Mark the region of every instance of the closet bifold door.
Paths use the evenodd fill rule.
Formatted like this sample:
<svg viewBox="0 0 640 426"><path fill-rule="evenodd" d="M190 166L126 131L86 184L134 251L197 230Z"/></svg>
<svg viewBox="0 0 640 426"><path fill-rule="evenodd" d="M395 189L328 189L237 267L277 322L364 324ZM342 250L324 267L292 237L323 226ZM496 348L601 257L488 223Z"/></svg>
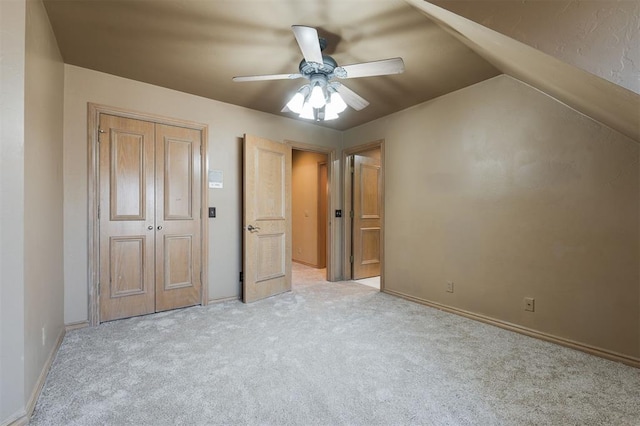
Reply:
<svg viewBox="0 0 640 426"><path fill-rule="evenodd" d="M155 221L154 162L155 152L154 123L102 114L100 118L99 147L99 227L100 231L99 256L100 267L99 278L100 320L105 321L155 312L155 275L154 271L155 241Z"/></svg>
<svg viewBox="0 0 640 426"><path fill-rule="evenodd" d="M200 202L201 184L201 131L181 127L156 124L156 176L155 183L156 205L155 217L156 237L156 311L160 311L199 304L201 303L201 206Z"/></svg>
<svg viewBox="0 0 640 426"><path fill-rule="evenodd" d="M200 304L202 300L201 265L202 240L201 235L201 130L192 129L109 115L101 114L99 127L99 260L100 264L99 291L100 318L101 322Z"/></svg>

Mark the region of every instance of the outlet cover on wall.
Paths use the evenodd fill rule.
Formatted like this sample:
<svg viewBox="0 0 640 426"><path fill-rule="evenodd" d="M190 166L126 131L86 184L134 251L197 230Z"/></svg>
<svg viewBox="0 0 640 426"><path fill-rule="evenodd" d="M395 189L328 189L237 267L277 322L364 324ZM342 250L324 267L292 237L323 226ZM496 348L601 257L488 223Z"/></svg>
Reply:
<svg viewBox="0 0 640 426"><path fill-rule="evenodd" d="M534 298L526 297L524 299L524 310L527 311L534 312L535 308L535 300Z"/></svg>
<svg viewBox="0 0 640 426"><path fill-rule="evenodd" d="M454 283L451 281L447 281L446 286L446 291L450 293L453 293L454 291Z"/></svg>

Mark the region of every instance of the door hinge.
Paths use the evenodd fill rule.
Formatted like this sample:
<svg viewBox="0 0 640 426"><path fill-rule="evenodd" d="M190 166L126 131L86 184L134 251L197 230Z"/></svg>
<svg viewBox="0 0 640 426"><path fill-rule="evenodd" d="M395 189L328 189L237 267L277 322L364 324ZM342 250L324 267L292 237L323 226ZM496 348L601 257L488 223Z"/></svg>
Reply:
<svg viewBox="0 0 640 426"><path fill-rule="evenodd" d="M101 212L100 205L98 205L97 212L97 218L100 219Z"/></svg>
<svg viewBox="0 0 640 426"><path fill-rule="evenodd" d="M352 209L350 212L350 218L354 218L354 212Z"/></svg>
<svg viewBox="0 0 640 426"><path fill-rule="evenodd" d="M100 289L101 285L100 287L100 282L98 282L97 287L97 295L100 296Z"/></svg>
<svg viewBox="0 0 640 426"><path fill-rule="evenodd" d="M354 257L352 254L350 257L350 263L353 263L354 261Z"/></svg>
<svg viewBox="0 0 640 426"><path fill-rule="evenodd" d="M351 174L354 174L355 170L354 166L352 165L351 164L350 170Z"/></svg>
<svg viewBox="0 0 640 426"><path fill-rule="evenodd" d="M240 271L239 276L240 283L241 282L243 282L244 275L243 277L243 271Z"/></svg>

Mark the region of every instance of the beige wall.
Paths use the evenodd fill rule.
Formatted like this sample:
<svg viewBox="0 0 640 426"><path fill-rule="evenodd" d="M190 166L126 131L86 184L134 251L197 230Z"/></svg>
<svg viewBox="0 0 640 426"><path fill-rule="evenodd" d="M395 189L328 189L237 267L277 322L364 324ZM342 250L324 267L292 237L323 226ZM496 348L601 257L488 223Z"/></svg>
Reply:
<svg viewBox="0 0 640 426"><path fill-rule="evenodd" d="M0 104L0 322L0 424L20 416L24 410L24 306L24 130L24 94L26 5L24 0L18 1L0 1Z"/></svg>
<svg viewBox="0 0 640 426"><path fill-rule="evenodd" d="M292 230L293 260L313 266L318 266L318 163L327 161L327 155L318 153L294 150L292 158Z"/></svg>
<svg viewBox="0 0 640 426"><path fill-rule="evenodd" d="M27 0L26 37L25 116L24 180L25 184L24 212L25 312L25 397L29 400L45 364L64 328L63 315L64 308L63 265L63 236L62 223L63 201L62 164L64 66L44 6L40 0ZM45 341L41 340L44 329Z"/></svg>
<svg viewBox="0 0 640 426"><path fill-rule="evenodd" d="M390 290L640 359L639 198L638 143L580 114L549 97L509 77L501 76L345 132L345 148L384 137L386 152L385 287ZM523 297L535 297L536 312L524 312ZM445 293L445 282L455 281L455 293Z"/></svg>
<svg viewBox="0 0 640 426"><path fill-rule="evenodd" d="M2 245L0 261L0 425L25 415L31 404L35 402L35 392L47 362L63 329L62 212L62 141L63 63L41 0L0 1L0 53L2 57L0 64L0 91L2 96L0 119L0 202L0 241ZM43 327L47 338L42 342Z"/></svg>
<svg viewBox="0 0 640 426"><path fill-rule="evenodd" d="M340 149L341 132L220 102L65 64L64 151L64 199L65 323L87 321L87 101L142 112L206 123L209 127L208 155L209 169L222 170L224 174L224 189L209 189L209 206L217 206L217 218L209 219L209 299L219 299L240 296L239 274L241 266L241 196L242 188L241 171L242 137L245 132L279 141L290 140ZM339 233L333 237L339 242Z"/></svg>

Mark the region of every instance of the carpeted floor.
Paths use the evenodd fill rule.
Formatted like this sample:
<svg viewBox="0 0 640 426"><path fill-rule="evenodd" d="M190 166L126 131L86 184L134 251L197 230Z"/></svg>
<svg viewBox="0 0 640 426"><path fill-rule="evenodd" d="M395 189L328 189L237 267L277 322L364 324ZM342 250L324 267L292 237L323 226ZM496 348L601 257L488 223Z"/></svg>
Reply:
<svg viewBox="0 0 640 426"><path fill-rule="evenodd" d="M640 370L399 299L351 282L325 283L319 270L294 265L295 291L248 305L235 301L117 321L68 333L55 360L30 425L237 425L640 425Z"/></svg>

